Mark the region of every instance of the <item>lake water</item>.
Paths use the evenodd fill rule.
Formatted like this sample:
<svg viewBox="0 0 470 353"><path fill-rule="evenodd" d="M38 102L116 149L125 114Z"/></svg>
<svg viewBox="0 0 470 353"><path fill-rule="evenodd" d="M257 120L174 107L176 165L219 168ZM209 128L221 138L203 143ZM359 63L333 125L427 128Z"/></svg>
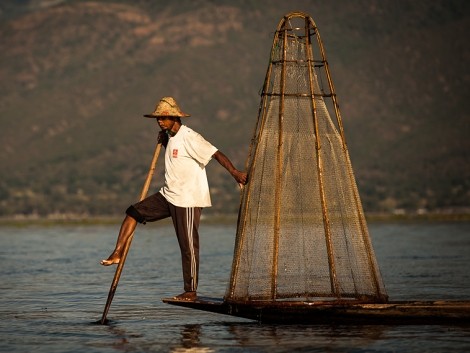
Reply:
<svg viewBox="0 0 470 353"><path fill-rule="evenodd" d="M109 325L94 324L101 316L116 267L103 267L98 264L113 248L119 226L0 227L0 352L245 352L470 352L470 327L430 325L309 325L262 325L252 321L163 304L160 299L182 293L179 251L172 225L149 224L138 228L115 296L108 315ZM369 227L374 247L390 300L470 299L470 223L372 223ZM235 225L209 225L202 223L201 228L201 256L199 293L206 296L223 297L227 285L232 259Z"/></svg>

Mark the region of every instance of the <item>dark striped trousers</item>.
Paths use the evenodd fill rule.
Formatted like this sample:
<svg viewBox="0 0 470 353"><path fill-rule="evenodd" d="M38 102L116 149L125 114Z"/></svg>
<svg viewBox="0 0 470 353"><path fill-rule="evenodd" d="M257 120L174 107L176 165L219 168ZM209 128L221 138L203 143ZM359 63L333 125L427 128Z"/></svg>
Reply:
<svg viewBox="0 0 470 353"><path fill-rule="evenodd" d="M176 233L181 253L182 268L185 291L196 291L198 285L199 263L199 236L198 231L202 209L199 207L190 207L188 208L175 206L168 202L160 193L156 193L137 203L129 207L126 212L129 216L134 218L138 222L144 224L147 222L152 222L171 217Z"/></svg>

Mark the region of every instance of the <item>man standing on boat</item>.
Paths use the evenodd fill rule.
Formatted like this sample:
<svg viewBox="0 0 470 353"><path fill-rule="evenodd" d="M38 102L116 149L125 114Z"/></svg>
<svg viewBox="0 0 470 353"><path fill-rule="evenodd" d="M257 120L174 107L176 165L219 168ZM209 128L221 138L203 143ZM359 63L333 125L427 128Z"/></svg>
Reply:
<svg viewBox="0 0 470 353"><path fill-rule="evenodd" d="M156 119L161 129L157 140L166 148L165 157L165 178L164 185L160 191L129 207L126 211L126 215L121 226L115 249L107 259L100 261L102 265L107 266L119 263L127 240L134 231L138 223L152 222L171 217L173 221L181 252L184 284L184 292L174 298L182 300L195 300L198 282L199 260L199 237L198 230L202 208L211 206L209 190L205 167L212 158L216 159L234 178L241 186L247 183L247 174L236 169L228 158L199 134L181 123L181 118L190 116L182 112L172 97L164 97L158 103L153 113L143 116Z"/></svg>

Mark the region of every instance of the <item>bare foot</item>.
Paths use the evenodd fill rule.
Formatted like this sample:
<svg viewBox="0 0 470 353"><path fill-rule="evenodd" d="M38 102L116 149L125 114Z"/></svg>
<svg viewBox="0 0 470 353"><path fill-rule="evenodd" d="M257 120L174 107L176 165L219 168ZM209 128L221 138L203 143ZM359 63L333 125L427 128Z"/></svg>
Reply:
<svg viewBox="0 0 470 353"><path fill-rule="evenodd" d="M197 299L197 295L195 291L188 291L174 297L172 298L178 300L193 301Z"/></svg>
<svg viewBox="0 0 470 353"><path fill-rule="evenodd" d="M120 261L120 256L118 253L114 252L107 258L109 259L104 259L100 261L100 264L104 266L109 266L114 264L118 264Z"/></svg>

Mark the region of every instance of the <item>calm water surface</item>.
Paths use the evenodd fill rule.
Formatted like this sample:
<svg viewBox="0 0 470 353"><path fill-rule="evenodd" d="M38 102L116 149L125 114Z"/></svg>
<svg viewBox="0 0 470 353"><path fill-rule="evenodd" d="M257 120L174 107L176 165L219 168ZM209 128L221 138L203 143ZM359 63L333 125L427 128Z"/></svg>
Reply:
<svg viewBox="0 0 470 353"><path fill-rule="evenodd" d="M138 228L109 314L110 325L94 324L101 316L116 267L99 266L99 260L107 256L114 246L118 226L0 227L0 352L7 352L295 352L470 352L470 327L448 326L315 325L305 326L261 325L251 321L162 304L161 298L179 294L182 290L179 251L172 226L152 224ZM470 223L408 223L404 224L371 224L369 228L386 287L391 300L470 299ZM201 242L200 295L223 297L228 281L232 258L235 225L203 225L201 227Z"/></svg>

